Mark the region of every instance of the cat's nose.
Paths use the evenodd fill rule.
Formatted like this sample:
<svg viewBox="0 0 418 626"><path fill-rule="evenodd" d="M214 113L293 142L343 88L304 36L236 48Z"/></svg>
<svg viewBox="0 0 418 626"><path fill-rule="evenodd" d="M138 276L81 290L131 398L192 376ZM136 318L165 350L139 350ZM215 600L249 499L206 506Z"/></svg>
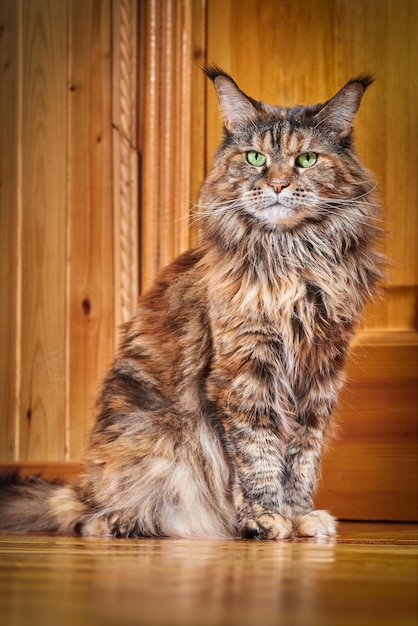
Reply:
<svg viewBox="0 0 418 626"><path fill-rule="evenodd" d="M282 190L284 188L288 186L289 186L289 182L285 180L274 180L269 182L269 184L273 189L276 194L279 194Z"/></svg>

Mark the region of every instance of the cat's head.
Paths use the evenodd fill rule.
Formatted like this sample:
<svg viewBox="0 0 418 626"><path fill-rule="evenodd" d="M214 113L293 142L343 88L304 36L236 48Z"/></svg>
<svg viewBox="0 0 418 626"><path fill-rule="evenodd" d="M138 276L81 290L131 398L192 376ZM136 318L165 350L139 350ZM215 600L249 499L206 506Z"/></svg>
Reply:
<svg viewBox="0 0 418 626"><path fill-rule="evenodd" d="M245 95L229 75L215 67L208 67L205 72L214 82L225 123L224 138L214 158L212 168L202 189L202 208L215 207L219 215L238 215L254 219L266 228L292 229L303 224L317 222L348 210L347 203L355 203L371 191L370 177L357 158L352 143L352 124L364 92L372 81L371 76L360 76L349 81L333 98L322 104L284 108L267 104Z"/></svg>

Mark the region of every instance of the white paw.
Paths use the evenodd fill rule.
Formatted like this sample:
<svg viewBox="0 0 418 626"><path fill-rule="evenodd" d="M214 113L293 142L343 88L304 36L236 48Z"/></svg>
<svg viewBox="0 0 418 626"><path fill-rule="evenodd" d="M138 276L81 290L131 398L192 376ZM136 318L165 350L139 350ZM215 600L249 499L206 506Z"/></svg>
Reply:
<svg viewBox="0 0 418 626"><path fill-rule="evenodd" d="M310 537L333 536L336 534L336 519L325 510L315 510L303 515L300 515L293 520L293 524L294 534L299 537Z"/></svg>

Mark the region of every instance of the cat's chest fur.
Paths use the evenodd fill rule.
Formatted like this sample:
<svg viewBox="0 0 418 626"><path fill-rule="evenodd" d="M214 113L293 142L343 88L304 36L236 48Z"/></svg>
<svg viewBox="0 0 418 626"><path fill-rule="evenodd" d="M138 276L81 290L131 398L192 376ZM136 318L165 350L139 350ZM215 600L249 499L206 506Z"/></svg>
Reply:
<svg viewBox="0 0 418 626"><path fill-rule="evenodd" d="M337 244L333 255L323 258L311 248L295 241L291 255L286 251L281 252L267 243L263 251L258 247L258 256L251 258L251 246L237 258L223 256L213 251L204 259L208 304L207 310L211 330L213 350L212 368L220 372L219 377L233 380L244 389L251 390L251 395L268 396L270 403L287 412L308 413L313 396L312 389L317 387L317 396L322 394L321 388L327 385L332 394L340 387L343 379L342 368L349 343L358 319L358 306L363 297L356 289L361 271L361 263L355 266L350 255L340 256Z"/></svg>
<svg viewBox="0 0 418 626"><path fill-rule="evenodd" d="M208 307L215 343L223 344L225 332L232 332L238 337L251 331L256 335L279 337L285 349L299 351L302 343L307 348L316 349L316 345L332 332L336 341L339 326L349 326L355 323L356 313L356 300L353 296L353 287L358 279L349 258L327 259L326 264L318 262L317 258L305 250L303 254L293 256L290 260L276 251L267 249L257 258L252 258L250 253L246 256L241 254L239 258L222 258L220 254L212 253L204 260L206 285L208 296Z"/></svg>

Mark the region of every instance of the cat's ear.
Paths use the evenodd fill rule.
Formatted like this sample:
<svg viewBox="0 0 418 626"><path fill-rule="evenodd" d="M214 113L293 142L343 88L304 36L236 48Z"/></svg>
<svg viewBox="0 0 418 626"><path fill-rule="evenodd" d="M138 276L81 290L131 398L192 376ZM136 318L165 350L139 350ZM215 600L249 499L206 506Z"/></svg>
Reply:
<svg viewBox="0 0 418 626"><path fill-rule="evenodd" d="M230 76L217 67L210 66L205 68L205 72L209 78L213 81L224 117L225 126L228 131L232 132L243 125L256 120L259 108L259 103L251 98L245 95Z"/></svg>
<svg viewBox="0 0 418 626"><path fill-rule="evenodd" d="M373 78L369 75L360 76L349 81L332 99L325 103L313 117L313 122L315 126L323 125L338 141L343 139L348 136L351 131L354 117L359 107L364 92L369 85L373 82Z"/></svg>

